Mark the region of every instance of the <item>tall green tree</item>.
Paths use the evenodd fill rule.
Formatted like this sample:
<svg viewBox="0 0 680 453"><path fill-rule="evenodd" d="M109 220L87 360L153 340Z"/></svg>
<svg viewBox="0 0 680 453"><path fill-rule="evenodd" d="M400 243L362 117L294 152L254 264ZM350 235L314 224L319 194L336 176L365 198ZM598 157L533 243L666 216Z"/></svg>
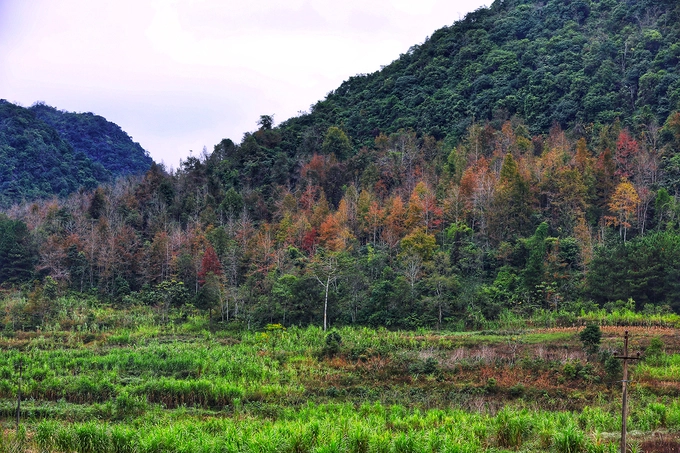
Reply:
<svg viewBox="0 0 680 453"><path fill-rule="evenodd" d="M13 220L9 218L4 214L0 214L0 284L7 282L10 283L20 282L29 280L33 275L34 267L37 260L37 254L34 246L31 240L29 232L25 223L19 220Z"/></svg>

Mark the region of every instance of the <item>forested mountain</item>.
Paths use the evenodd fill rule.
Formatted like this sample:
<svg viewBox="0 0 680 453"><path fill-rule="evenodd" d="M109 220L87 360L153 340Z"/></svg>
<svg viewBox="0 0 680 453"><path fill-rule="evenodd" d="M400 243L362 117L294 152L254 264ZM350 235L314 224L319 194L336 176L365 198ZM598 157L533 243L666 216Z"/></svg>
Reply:
<svg viewBox="0 0 680 453"><path fill-rule="evenodd" d="M98 182L108 180L109 176L103 167L94 163L82 153L77 153L52 127L40 120L28 109L0 100L0 206L7 206L13 203L51 195L65 196L82 186L91 189L97 186Z"/></svg>
<svg viewBox="0 0 680 453"><path fill-rule="evenodd" d="M100 164L110 173L113 178L133 174L143 174L149 169L153 161L146 151L116 124L111 122L100 116L92 113L78 113L61 111L42 103L38 103L29 108L38 118L55 128L61 137L72 146L75 152L81 152L93 161Z"/></svg>
<svg viewBox="0 0 680 453"><path fill-rule="evenodd" d="M56 195L63 197L81 187L92 189L101 183L108 182L117 177L130 174L142 174L151 167L152 160L144 150L116 125L90 113L80 114L63 112L40 103L28 109L0 99L0 206L7 206L21 201Z"/></svg>
<svg viewBox="0 0 680 453"><path fill-rule="evenodd" d="M619 120L626 126L637 130L662 124L680 100L680 81L678 70L680 59L680 4L673 0L626 1L622 0L496 0L488 9L482 8L449 27L438 30L422 44L414 46L397 60L375 73L352 77L311 108L311 114L287 121L282 127L285 141L307 146L330 126L341 126L358 145L369 145L379 132L390 133L406 127L452 143L464 136L468 127L475 121L504 120L516 115L523 118L532 134L546 133L554 123L566 128L587 129Z"/></svg>
<svg viewBox="0 0 680 453"><path fill-rule="evenodd" d="M680 308L680 86L678 68L680 23L676 1L512 1L508 0L476 12L432 37L377 73L350 79L306 114L275 127L272 116L261 116L257 131L246 133L239 145L226 139L198 157L188 157L173 174L154 164L144 177L133 177L61 200L15 206L0 222L2 228L21 238L21 247L0 244L12 272L0 272L5 285L27 282L28 305L11 321L29 327L50 316L48 307L32 309L47 276L52 289L92 292L119 304L154 304L162 315L190 304L227 322L301 324L356 324L397 327L482 325L480 320L550 311L572 313L598 305L660 312Z"/></svg>

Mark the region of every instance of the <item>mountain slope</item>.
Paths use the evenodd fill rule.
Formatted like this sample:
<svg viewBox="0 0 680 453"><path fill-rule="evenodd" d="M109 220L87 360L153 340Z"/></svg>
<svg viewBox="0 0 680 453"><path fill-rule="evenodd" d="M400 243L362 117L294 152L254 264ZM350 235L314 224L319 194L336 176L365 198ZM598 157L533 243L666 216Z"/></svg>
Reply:
<svg viewBox="0 0 680 453"><path fill-rule="evenodd" d="M55 128L61 137L71 145L76 152L81 152L95 162L99 163L114 177L132 174L140 174L146 172L154 162L145 150L117 125L98 115L91 113L78 113L61 111L41 103L37 103L30 108L38 118Z"/></svg>
<svg viewBox="0 0 680 453"><path fill-rule="evenodd" d="M43 104L37 104L28 109L0 99L0 206L5 207L17 202L55 195L64 196L82 187L91 189L102 183L108 182L117 177L132 174L141 174L147 171L153 162L146 151L115 124L100 116L89 113L82 114L63 112Z"/></svg>
<svg viewBox="0 0 680 453"><path fill-rule="evenodd" d="M6 206L16 202L42 197L54 194L64 196L82 186L93 188L100 182L109 180L108 172L100 165L94 163L83 154L75 151L52 127L40 120L28 109L0 100L0 206Z"/></svg>
<svg viewBox="0 0 680 453"><path fill-rule="evenodd" d="M472 122L521 116L534 133L545 133L555 122L566 128L610 123L618 118L628 126L640 126L655 122L661 125L680 101L680 38L680 8L677 2L666 0L604 0L600 1L578 0L496 0L490 8L478 10L451 26L438 30L421 45L413 47L394 62L375 73L353 77L312 107L311 113L288 121L281 125L285 140L300 147L311 131L341 125L357 144L369 144L378 132L391 133L403 127L440 138L458 139Z"/></svg>

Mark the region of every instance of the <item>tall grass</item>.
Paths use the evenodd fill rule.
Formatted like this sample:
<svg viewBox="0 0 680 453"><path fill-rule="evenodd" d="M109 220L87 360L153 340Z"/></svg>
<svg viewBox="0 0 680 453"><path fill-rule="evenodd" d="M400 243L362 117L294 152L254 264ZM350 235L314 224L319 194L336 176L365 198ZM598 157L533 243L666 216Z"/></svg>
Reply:
<svg viewBox="0 0 680 453"><path fill-rule="evenodd" d="M379 329L338 329L342 341L340 353L332 357L322 354L326 334L318 328L233 333L209 333L198 323L164 327L149 325L108 331L86 346L58 333L21 340L24 370L22 418L29 431L27 450L67 452L261 452L426 453L514 450L572 452L604 452L609 450L611 434L619 430L617 408L604 384L599 384L603 397L597 400L581 397L578 405L593 404L577 412L551 412L531 409L546 401L569 401L560 391L572 391L583 382L577 377L557 389L540 390L529 386L513 396L509 406L496 410L510 393L507 376L494 373L515 371L559 378L564 368L558 360L546 359L539 363L520 356L514 362L499 357L515 338L529 351L539 339L525 340L530 334L518 331L522 323L507 313L501 319L508 331L475 333L395 332ZM631 428L639 430L680 429L680 403L631 389ZM20 355L15 349L0 349L0 417L12 418L17 390L15 363ZM678 356L664 356L656 361L639 365L633 376L663 376L670 380ZM457 358L444 362L480 340L499 345L494 356L477 361ZM428 359L438 364L432 373L415 376L408 367L413 361ZM499 380L491 387L489 375L470 383L474 374L490 373ZM9 446L13 434L5 433L2 445ZM564 348L564 336L552 342Z"/></svg>
<svg viewBox="0 0 680 453"><path fill-rule="evenodd" d="M309 453L318 452L367 453L377 452L394 453L472 452L495 451L495 446L524 451L545 451L551 448L560 453L606 451L606 442L592 442L579 426L580 416L574 413L558 414L506 408L494 415L451 410L416 411L399 406L365 405L356 409L352 404L308 405L296 411L287 411L285 416L277 420L264 420L256 418L199 417L181 413L168 417L140 419L132 423L116 424L93 422L66 424L47 420L36 424L33 439L39 451L148 453L167 452L243 452ZM550 435L552 446L541 445L540 436ZM479 426L494 426L484 431Z"/></svg>

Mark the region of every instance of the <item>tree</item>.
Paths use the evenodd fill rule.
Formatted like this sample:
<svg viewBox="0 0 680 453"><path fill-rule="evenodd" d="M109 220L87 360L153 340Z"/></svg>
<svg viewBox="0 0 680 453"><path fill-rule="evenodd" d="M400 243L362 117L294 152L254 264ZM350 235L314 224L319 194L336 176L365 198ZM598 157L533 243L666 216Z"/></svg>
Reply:
<svg viewBox="0 0 680 453"><path fill-rule="evenodd" d="M261 130L271 130L274 124L274 115L261 115L257 123L260 127Z"/></svg>
<svg viewBox="0 0 680 453"><path fill-rule="evenodd" d="M224 321L224 306L228 311L228 302L225 302L225 293L222 280L219 275L210 272L204 279L201 288L196 296L197 306L199 308L208 311L209 315L209 319L212 319L212 312L213 308L219 309L222 313L222 318Z"/></svg>
<svg viewBox="0 0 680 453"><path fill-rule="evenodd" d="M585 349L588 353L592 354L596 353L599 347L601 340L602 334L600 329L598 325L594 324L588 324L579 334L579 338L583 344Z"/></svg>
<svg viewBox="0 0 680 453"><path fill-rule="evenodd" d="M67 256L63 244L62 238L58 234L53 234L48 237L41 245L39 261L37 265L37 270L46 273L50 276L58 281L68 280L70 278L66 261Z"/></svg>
<svg viewBox="0 0 680 453"><path fill-rule="evenodd" d="M407 229L411 230L423 226L429 232L438 228L441 222L441 218L443 213L441 208L438 207L435 195L427 185L421 180L413 190L410 197L407 212L406 225Z"/></svg>
<svg viewBox="0 0 680 453"><path fill-rule="evenodd" d="M27 305L24 310L29 315L33 318L32 324L37 327L43 324L46 319L55 312L57 307L56 300L59 290L58 283L52 277L47 276L44 281L42 287L37 287L29 296Z"/></svg>
<svg viewBox="0 0 680 453"><path fill-rule="evenodd" d="M531 196L528 182L520 174L517 164L511 153L506 153L501 169L497 187L494 194L492 213L490 217L494 228L492 230L499 241L526 233L531 223Z"/></svg>
<svg viewBox="0 0 680 453"><path fill-rule="evenodd" d="M282 324L285 326L287 322L287 315L291 308L295 295L295 288L299 281L297 276L290 274L284 274L275 281L272 287L272 295L276 298L283 308L283 317Z"/></svg>
<svg viewBox="0 0 680 453"><path fill-rule="evenodd" d="M199 283L202 285L206 283L206 280L210 274L217 276L221 276L223 272L222 271L222 267L218 257L213 247L212 246L208 246L205 251L202 258L201 263L201 267L200 271L198 275L199 279Z"/></svg>
<svg viewBox="0 0 680 453"><path fill-rule="evenodd" d="M437 248L436 240L434 235L428 233L424 227L417 229L403 238L400 243L401 248L401 252L400 256L418 256L421 261L428 261L432 259L433 255Z"/></svg>
<svg viewBox="0 0 680 453"><path fill-rule="evenodd" d="M389 204L388 212L385 219L385 226L382 232L382 238L390 248L394 248L399 242L402 236L404 230L405 216L406 213L404 207L402 199L398 196L394 196Z"/></svg>
<svg viewBox="0 0 680 453"><path fill-rule="evenodd" d="M350 141L346 134L338 126L330 126L327 131L322 146L322 152L326 155L333 155L340 160L346 160L350 155L352 149Z"/></svg>
<svg viewBox="0 0 680 453"><path fill-rule="evenodd" d="M459 290L459 283L457 279L454 275L443 275L437 272L426 280L425 284L429 295L426 299L436 310L437 322L438 329L441 329L444 319L444 315L454 294Z"/></svg>
<svg viewBox="0 0 680 453"><path fill-rule="evenodd" d="M617 186L613 194L609 203L609 207L614 216L605 216L606 222L615 226L619 226L620 235L626 242L626 237L627 229L631 227L631 221L636 212L640 199L636 190L632 184L628 180L624 178Z"/></svg>
<svg viewBox="0 0 680 453"><path fill-rule="evenodd" d="M156 302L162 314L161 319L163 322L167 322L169 310L173 306L179 306L188 300L188 292L183 282L174 280L166 280L155 286L149 295L149 300Z"/></svg>
<svg viewBox="0 0 680 453"><path fill-rule="evenodd" d="M201 262L201 269L198 274L199 283L201 287L197 295L198 306L208 310L211 315L212 307L223 307L224 292L221 278L223 274L222 267L215 251L212 246L208 246L203 255Z"/></svg>
<svg viewBox="0 0 680 453"><path fill-rule="evenodd" d="M102 188L98 187L94 192L88 210L89 215L93 219L98 219L102 214L103 216L106 206L106 197Z"/></svg>
<svg viewBox="0 0 680 453"><path fill-rule="evenodd" d="M232 187L230 187L225 194L223 200L220 205L220 209L226 213L230 217L236 217L243 209L244 204L242 196Z"/></svg>
<svg viewBox="0 0 680 453"><path fill-rule="evenodd" d="M626 128L620 131L616 145L616 152L615 156L617 167L615 175L624 178L632 178L634 171L634 165L636 158L640 152L640 147L638 143L630 134Z"/></svg>
<svg viewBox="0 0 680 453"><path fill-rule="evenodd" d="M331 286L335 284L341 272L343 258L340 253L332 252L328 252L322 249L319 249L313 259L310 268L314 279L321 285L324 290L323 319L323 331L327 330L328 299Z"/></svg>
<svg viewBox="0 0 680 453"><path fill-rule="evenodd" d="M364 218L365 231L369 236L370 240L373 244L377 244L378 235L384 224L385 211L381 209L377 201L372 201Z"/></svg>
<svg viewBox="0 0 680 453"><path fill-rule="evenodd" d="M545 269L546 241L548 237L548 223L542 222L537 228L533 236L525 240L525 245L529 252L526 264L521 274L524 289L530 294L537 298L543 280Z"/></svg>
<svg viewBox="0 0 680 453"><path fill-rule="evenodd" d="M492 203L494 198L495 182L495 175L490 171L488 161L482 157L464 172L461 179L460 188L461 193L465 200L465 207L466 215L469 219L470 226L482 237L486 237L489 219L489 215L492 210Z"/></svg>
<svg viewBox="0 0 680 453"><path fill-rule="evenodd" d="M22 221L9 219L5 214L0 214L0 284L7 282L18 282L28 280L33 274L33 267L36 260L36 256L26 224Z"/></svg>

